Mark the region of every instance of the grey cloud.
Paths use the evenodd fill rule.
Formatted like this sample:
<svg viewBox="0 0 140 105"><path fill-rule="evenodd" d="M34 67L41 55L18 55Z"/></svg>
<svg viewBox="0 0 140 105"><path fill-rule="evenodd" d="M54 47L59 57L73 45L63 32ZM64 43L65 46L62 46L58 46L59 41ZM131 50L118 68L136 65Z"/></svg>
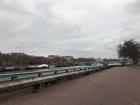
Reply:
<svg viewBox="0 0 140 105"><path fill-rule="evenodd" d="M135 14L135 15L140 13L140 1L139 0L136 0L132 1L132 2L127 4L126 7L126 11L129 13Z"/></svg>
<svg viewBox="0 0 140 105"><path fill-rule="evenodd" d="M121 33L124 33L124 36L121 38L125 40L132 39L137 39L135 40L140 41L140 32L139 34L140 26L140 20L139 22L140 14L140 1L138 0L134 0L126 4L124 8L125 12L124 18L125 17L121 27L122 27Z"/></svg>
<svg viewBox="0 0 140 105"><path fill-rule="evenodd" d="M122 2L118 0L101 0L97 1L93 0L70 0L72 1L66 0L33 0L24 1L22 0L0 0L0 13L1 11L0 18L0 50L6 52L11 52L18 51L38 55L42 55L46 56L49 54L72 55L78 57L82 56L91 57L117 57L116 48L117 44L121 41L128 38L134 37L135 38L139 38L138 32L139 28L138 16L130 16L128 12L125 16L122 9L125 8L127 11L126 7L131 4L134 4L126 1L122 3ZM118 4L120 7L119 9L117 8ZM131 34L135 34L133 37Z"/></svg>

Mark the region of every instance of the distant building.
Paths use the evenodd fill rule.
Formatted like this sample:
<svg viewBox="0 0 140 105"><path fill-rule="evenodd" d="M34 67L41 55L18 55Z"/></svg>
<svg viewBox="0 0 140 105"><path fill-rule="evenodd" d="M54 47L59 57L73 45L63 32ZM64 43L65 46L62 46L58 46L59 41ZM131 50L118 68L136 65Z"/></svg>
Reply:
<svg viewBox="0 0 140 105"><path fill-rule="evenodd" d="M25 65L25 59L21 56L19 56L15 58L15 63L18 67L19 66Z"/></svg>
<svg viewBox="0 0 140 105"><path fill-rule="evenodd" d="M15 64L17 66L22 66L27 64L28 63L26 59L27 57L27 55L23 53L12 53L10 54L14 56Z"/></svg>
<svg viewBox="0 0 140 105"><path fill-rule="evenodd" d="M70 62L75 58L72 56L61 56L69 62Z"/></svg>
<svg viewBox="0 0 140 105"><path fill-rule="evenodd" d="M48 55L48 58L51 59L58 57L61 57L58 55Z"/></svg>
<svg viewBox="0 0 140 105"><path fill-rule="evenodd" d="M28 55L23 53L7 53L9 54L0 53L0 67L13 67L13 66L17 67L15 66L20 67L30 65L37 65L44 64L48 64L49 60L47 57L39 56Z"/></svg>
<svg viewBox="0 0 140 105"><path fill-rule="evenodd" d="M96 62L101 63L105 62L104 61L104 59L98 58L97 57Z"/></svg>

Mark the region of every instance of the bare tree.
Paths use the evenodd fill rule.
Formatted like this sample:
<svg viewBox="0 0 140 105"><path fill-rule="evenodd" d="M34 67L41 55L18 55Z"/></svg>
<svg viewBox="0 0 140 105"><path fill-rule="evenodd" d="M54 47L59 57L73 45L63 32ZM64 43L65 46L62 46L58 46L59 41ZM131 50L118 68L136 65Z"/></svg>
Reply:
<svg viewBox="0 0 140 105"><path fill-rule="evenodd" d="M137 64L140 57L139 43L132 39L133 40L124 41L124 43L123 44L119 44L118 47L118 54L119 58L128 58L133 60L133 64Z"/></svg>

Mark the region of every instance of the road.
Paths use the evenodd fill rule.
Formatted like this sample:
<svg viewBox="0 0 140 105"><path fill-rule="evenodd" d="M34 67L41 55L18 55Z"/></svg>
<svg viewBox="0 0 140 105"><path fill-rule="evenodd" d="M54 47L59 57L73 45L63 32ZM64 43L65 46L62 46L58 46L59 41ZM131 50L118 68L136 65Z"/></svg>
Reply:
<svg viewBox="0 0 140 105"><path fill-rule="evenodd" d="M50 88L48 88L37 93L32 94L23 96L9 100L0 103L0 105L140 105L140 69L135 67L118 67L106 70L96 73L79 78L68 81L58 84L55 85Z"/></svg>

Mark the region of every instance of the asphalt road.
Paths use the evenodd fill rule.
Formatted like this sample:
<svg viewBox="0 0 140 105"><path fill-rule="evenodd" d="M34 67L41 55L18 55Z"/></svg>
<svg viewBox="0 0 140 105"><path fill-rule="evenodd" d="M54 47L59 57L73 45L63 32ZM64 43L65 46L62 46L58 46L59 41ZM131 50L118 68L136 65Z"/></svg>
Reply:
<svg viewBox="0 0 140 105"><path fill-rule="evenodd" d="M86 76L68 81L52 86L54 87L48 88L37 93L28 95L13 99L5 101L0 103L0 105L140 105L140 70L139 68L131 67L118 67L110 69L100 72L96 73Z"/></svg>

